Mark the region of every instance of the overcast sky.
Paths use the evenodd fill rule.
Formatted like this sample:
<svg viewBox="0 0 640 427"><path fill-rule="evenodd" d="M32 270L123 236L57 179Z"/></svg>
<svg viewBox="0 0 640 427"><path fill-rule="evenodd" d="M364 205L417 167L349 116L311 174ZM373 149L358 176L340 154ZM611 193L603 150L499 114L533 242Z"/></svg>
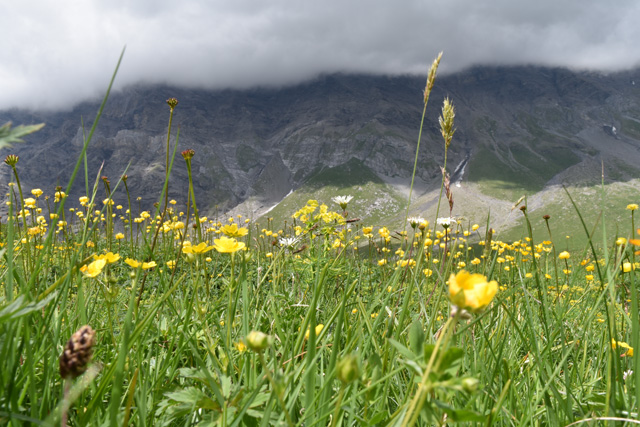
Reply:
<svg viewBox="0 0 640 427"><path fill-rule="evenodd" d="M635 67L640 64L640 0L312 0L4 0L0 17L0 109L15 107L38 108L71 108L74 103L103 94L121 51L126 44L126 51L116 84L118 89L137 82L170 84L213 88L292 84L330 72L424 73L437 53L444 50L441 72L453 72L475 64L534 64L613 71Z"/></svg>

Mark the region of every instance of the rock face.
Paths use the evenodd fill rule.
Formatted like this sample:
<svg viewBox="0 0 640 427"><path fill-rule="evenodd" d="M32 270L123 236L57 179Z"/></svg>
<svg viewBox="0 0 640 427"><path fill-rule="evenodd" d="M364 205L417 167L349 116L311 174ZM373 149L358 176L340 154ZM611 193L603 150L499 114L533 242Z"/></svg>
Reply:
<svg viewBox="0 0 640 427"><path fill-rule="evenodd" d="M164 177L169 109L164 100L170 97L178 98L171 141L172 149L179 129L178 147L169 187L170 197L186 202L187 170L179 152L188 148L194 149L194 182L199 209L204 212L225 211L250 197L269 207L324 168L337 166L356 158L384 179L410 179L423 106L424 78L351 75L327 75L297 86L275 89L209 91L166 87L132 87L111 96L88 149L90 189L102 163L113 186L125 169L132 198L141 197L140 206L147 209L159 199ZM640 91L631 82L639 72L605 75L530 67L476 68L454 75L439 77L428 107L422 137L417 177L427 188L441 184L439 166L444 162L444 149L437 122L442 99L449 95L456 108L456 133L447 158L450 172L465 161L460 180L499 182L520 188L539 190L552 181L584 182L600 178L600 172L583 166L604 161L611 172L611 179L624 180L640 174ZM67 185L100 102L86 102L67 112L49 113L11 110L0 112L0 123L28 124L46 122L45 128L3 154L15 153L21 157L18 166L24 189L39 188L52 195L55 185ZM72 192L74 198L85 193L84 169L81 164ZM5 186L11 178L9 167L1 167L0 185ZM121 204L125 198L122 187L114 198Z"/></svg>

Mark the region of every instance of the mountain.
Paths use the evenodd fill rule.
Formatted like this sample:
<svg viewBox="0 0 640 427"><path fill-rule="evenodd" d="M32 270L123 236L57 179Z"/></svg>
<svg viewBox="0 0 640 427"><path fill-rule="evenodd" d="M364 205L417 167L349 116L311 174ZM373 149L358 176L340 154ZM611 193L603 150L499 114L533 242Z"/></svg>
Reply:
<svg viewBox="0 0 640 427"><path fill-rule="evenodd" d="M179 152L190 147L196 151L193 163L196 196L200 210L208 213L233 211L255 216L273 208L269 215L289 216L307 196L357 192L362 201L353 214L370 221L398 220L406 208L406 196L411 177L423 105L424 77L334 74L291 87L212 91L161 86L135 86L111 95L88 150L90 188L101 164L113 185L128 165L128 184L133 197L141 197L140 206L149 209L159 196L164 176L165 149L169 108L164 101L172 96L180 100L174 114L173 141L179 128ZM453 213L473 219L485 217L489 209L505 218L495 218L499 226L514 226L517 215L508 210L521 195L528 195L531 210L557 201L560 185L589 190L602 181L615 188L608 193L620 195L619 205L632 196L636 178L640 176L640 70L611 74L523 66L519 67L475 67L460 73L438 77L426 111L411 211L418 214L433 212L441 180L440 166L444 161L444 146L437 121L443 98L449 96L456 109L456 132L447 157L455 203ZM39 188L52 195L55 185L66 185L81 150L84 132L88 132L100 102L85 102L65 112L0 111L0 124L11 120L15 125L46 122L45 128L3 154L19 154L18 168L24 189ZM186 202L187 174L184 162L178 153L170 182L170 198ZM82 167L72 192L74 199L84 192L84 173ZM0 168L0 185L5 185L12 179L8 166ZM120 189L115 197L121 204L126 196ZM289 203L280 203L289 193ZM330 192L320 192L328 185Z"/></svg>

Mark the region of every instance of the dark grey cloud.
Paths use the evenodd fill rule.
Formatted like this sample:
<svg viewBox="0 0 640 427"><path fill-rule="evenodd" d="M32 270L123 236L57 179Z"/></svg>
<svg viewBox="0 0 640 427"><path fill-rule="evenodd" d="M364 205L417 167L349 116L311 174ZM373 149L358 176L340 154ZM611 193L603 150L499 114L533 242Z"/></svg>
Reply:
<svg viewBox="0 0 640 427"><path fill-rule="evenodd" d="M127 48L116 87L142 82L213 88L291 84L328 72L423 73L439 50L445 51L441 71L450 73L475 64L534 64L611 71L636 67L640 61L640 2L629 0L606 2L599 0L540 0L533 2L506 0L327 0L323 1L283 0L184 0L180 2L164 0L117 0L73 1L22 0L18 2L5 2L0 20L4 35L0 51L0 107L63 108L103 93L121 50L126 44Z"/></svg>

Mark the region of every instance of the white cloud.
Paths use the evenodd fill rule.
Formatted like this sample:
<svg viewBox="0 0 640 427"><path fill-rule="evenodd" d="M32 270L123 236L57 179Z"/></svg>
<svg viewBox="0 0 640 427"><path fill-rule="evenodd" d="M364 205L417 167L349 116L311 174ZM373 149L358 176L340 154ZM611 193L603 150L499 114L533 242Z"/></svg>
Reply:
<svg viewBox="0 0 640 427"><path fill-rule="evenodd" d="M477 1L473 0L326 0L322 2L291 0L187 0L180 2L164 0L60 0L53 2L42 0L23 0L5 4L0 20L4 35L0 57L0 107L63 108L103 93L122 48L128 47L117 81L118 87L139 82L160 83L212 88L286 84L300 81L325 72L423 73L438 51L444 50L443 71L454 71L475 64L513 64L530 63L607 70L617 70L637 66L640 60L640 4L631 0L621 0L607 4L598 0L582 0L519 2L504 0Z"/></svg>

